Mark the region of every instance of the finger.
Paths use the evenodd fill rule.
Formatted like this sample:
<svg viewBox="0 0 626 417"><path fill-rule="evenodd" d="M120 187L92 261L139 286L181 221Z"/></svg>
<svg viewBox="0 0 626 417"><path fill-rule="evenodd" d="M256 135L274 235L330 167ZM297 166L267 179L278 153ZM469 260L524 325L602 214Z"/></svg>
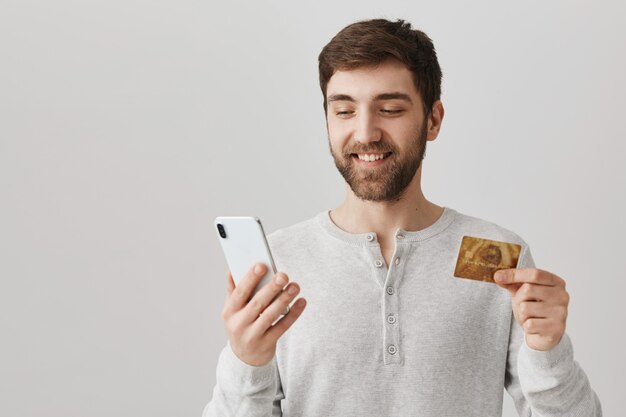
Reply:
<svg viewBox="0 0 626 417"><path fill-rule="evenodd" d="M533 319L547 319L564 325L566 322L568 314L568 310L566 306L560 305L550 305L543 302L523 302L518 306L517 313L519 322L523 324L526 320Z"/></svg>
<svg viewBox="0 0 626 417"><path fill-rule="evenodd" d="M544 303L536 301L524 301L519 304L517 309L519 321L523 323L530 318L547 318L548 316L549 310Z"/></svg>
<svg viewBox="0 0 626 417"><path fill-rule="evenodd" d="M259 263L253 266L235 288L227 300L228 310L231 311L239 311L247 304L255 288L267 271L267 267L263 263Z"/></svg>
<svg viewBox="0 0 626 417"><path fill-rule="evenodd" d="M286 274L279 272L256 293L243 310L243 320L248 323L251 323L255 321L281 292L289 280Z"/></svg>
<svg viewBox="0 0 626 417"><path fill-rule="evenodd" d="M231 295L235 288L235 284L231 272L230 274L230 270L227 275L227 285L226 287L228 296L229 295Z"/></svg>
<svg viewBox="0 0 626 417"><path fill-rule="evenodd" d="M525 283L521 285L514 298L515 302L519 303L523 301L544 301L550 304L558 304L564 302L566 297L563 293L566 291L561 287L550 287L546 285L541 285Z"/></svg>
<svg viewBox="0 0 626 417"><path fill-rule="evenodd" d="M522 327L526 334L547 335L553 333L556 328L556 324L555 321L549 318L530 318L522 323Z"/></svg>
<svg viewBox="0 0 626 417"><path fill-rule="evenodd" d="M252 326L256 328L256 331L262 334L266 332L272 325L282 314L300 291L299 285L295 283L291 283L281 293L268 307L263 310L260 316L255 317L255 322Z"/></svg>
<svg viewBox="0 0 626 417"><path fill-rule="evenodd" d="M500 284L525 283L530 283L539 285L552 286L562 285L564 282L561 278L549 272L534 268L524 268L522 269L506 269L497 271L494 275L494 280Z"/></svg>
<svg viewBox="0 0 626 417"><path fill-rule="evenodd" d="M517 283L509 284L501 284L503 283L496 282L496 284L502 288L506 289L510 294L511 296L515 296L522 284Z"/></svg>
<svg viewBox="0 0 626 417"><path fill-rule="evenodd" d="M306 306L306 301L304 298L300 298L293 304L288 314L283 317L266 332L266 336L273 341L278 340L293 324L300 316L304 310Z"/></svg>

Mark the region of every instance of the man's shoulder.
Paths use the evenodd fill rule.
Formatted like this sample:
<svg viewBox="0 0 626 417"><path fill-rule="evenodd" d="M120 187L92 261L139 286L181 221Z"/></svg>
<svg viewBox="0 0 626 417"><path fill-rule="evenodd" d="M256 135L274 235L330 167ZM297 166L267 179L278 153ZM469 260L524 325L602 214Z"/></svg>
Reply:
<svg viewBox="0 0 626 417"><path fill-rule="evenodd" d="M525 240L517 233L497 223L474 216L456 211L455 225L458 232L469 235L486 239L517 243L526 246L527 244Z"/></svg>
<svg viewBox="0 0 626 417"><path fill-rule="evenodd" d="M283 244L293 243L307 239L311 239L321 230L319 226L318 217L323 213L319 213L314 216L291 225L277 229L267 235L267 239L270 246L275 246Z"/></svg>
<svg viewBox="0 0 626 417"><path fill-rule="evenodd" d="M471 215L457 213L455 224L457 229L457 239L466 235L486 239L519 244L523 247L517 268L532 268L536 266L529 246L525 240L513 231L494 222L485 220Z"/></svg>

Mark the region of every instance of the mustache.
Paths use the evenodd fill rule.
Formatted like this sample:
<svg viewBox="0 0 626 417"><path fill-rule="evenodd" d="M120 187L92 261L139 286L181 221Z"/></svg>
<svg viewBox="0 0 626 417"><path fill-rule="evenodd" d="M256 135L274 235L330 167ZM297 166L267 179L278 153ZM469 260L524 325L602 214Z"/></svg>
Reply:
<svg viewBox="0 0 626 417"><path fill-rule="evenodd" d="M346 148L344 152L344 156L349 156L353 154L376 153L382 153L395 152L395 149L389 145L377 142L375 142L366 146L360 147L354 147Z"/></svg>

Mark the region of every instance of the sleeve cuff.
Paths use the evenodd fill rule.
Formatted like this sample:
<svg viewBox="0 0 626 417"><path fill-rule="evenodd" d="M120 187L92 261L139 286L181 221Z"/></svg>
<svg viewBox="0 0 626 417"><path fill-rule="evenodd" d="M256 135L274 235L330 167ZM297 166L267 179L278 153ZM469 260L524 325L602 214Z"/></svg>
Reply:
<svg viewBox="0 0 626 417"><path fill-rule="evenodd" d="M558 344L548 351L541 351L530 348L526 343L525 337L520 349L520 357L525 358L527 363L531 366L535 368L549 369L554 367L560 363L568 360L573 360L573 347L570 338L565 332Z"/></svg>
<svg viewBox="0 0 626 417"><path fill-rule="evenodd" d="M229 341L222 351L220 359L218 363L223 366L224 374L229 375L243 382L255 385L261 383L273 381L275 374L275 357L268 364L261 366L255 366L247 364L237 357L235 353L232 350Z"/></svg>

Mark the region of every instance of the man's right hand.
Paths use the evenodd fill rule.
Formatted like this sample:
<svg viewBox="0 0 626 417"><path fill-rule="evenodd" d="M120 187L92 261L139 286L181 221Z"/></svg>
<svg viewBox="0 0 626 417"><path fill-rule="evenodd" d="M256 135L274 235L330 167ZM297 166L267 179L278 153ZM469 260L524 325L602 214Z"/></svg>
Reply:
<svg viewBox="0 0 626 417"><path fill-rule="evenodd" d="M294 303L288 314L272 325L281 315L299 292L299 286L294 282L287 285L289 280L286 274L279 272L268 282L250 299L254 289L267 271L267 267L262 264L256 264L246 275L236 287L231 274L228 272L227 285L228 296L223 309L222 314L232 350L240 360L250 365L257 366L262 366L270 362L275 354L277 341L282 335L298 318L305 308L306 300L302 297Z"/></svg>

